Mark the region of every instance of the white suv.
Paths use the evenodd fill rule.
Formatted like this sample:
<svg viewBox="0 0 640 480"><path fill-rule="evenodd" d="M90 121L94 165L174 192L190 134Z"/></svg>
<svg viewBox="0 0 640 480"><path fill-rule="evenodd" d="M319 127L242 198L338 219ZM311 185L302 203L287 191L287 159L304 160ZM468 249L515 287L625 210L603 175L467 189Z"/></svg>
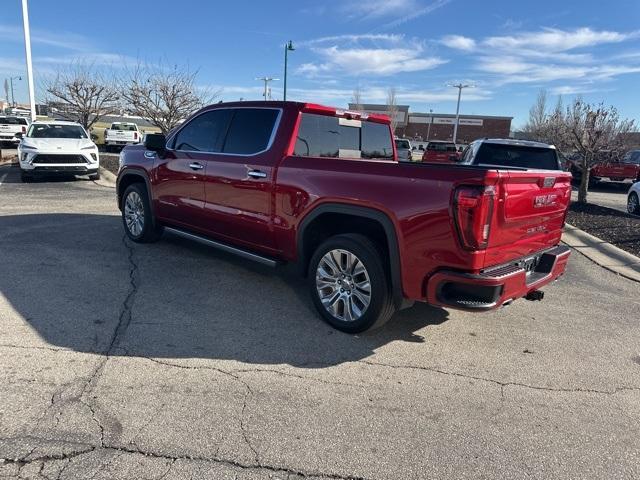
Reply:
<svg viewBox="0 0 640 480"><path fill-rule="evenodd" d="M58 121L52 122L38 122L31 123L26 135L18 134L22 140L18 146L18 155L22 180L27 182L37 175L61 174L72 175L89 175L89 179L96 180L100 178L98 148L90 139L85 129L79 123Z"/></svg>

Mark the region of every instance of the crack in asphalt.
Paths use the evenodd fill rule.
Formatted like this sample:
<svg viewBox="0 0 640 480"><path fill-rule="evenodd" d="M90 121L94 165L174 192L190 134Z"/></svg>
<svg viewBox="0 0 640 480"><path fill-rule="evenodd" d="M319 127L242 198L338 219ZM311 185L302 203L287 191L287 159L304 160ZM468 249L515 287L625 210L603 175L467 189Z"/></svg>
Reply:
<svg viewBox="0 0 640 480"><path fill-rule="evenodd" d="M374 362L367 360L359 360L355 362L371 366L376 366L399 369L421 370L451 376L490 383L500 386L501 390L501 395L504 399L504 390L508 387L520 387L534 390L565 393L585 393L607 395L612 395L624 391L640 391L640 387L616 387L611 390L603 390L584 388L568 388L548 387L532 385L516 382L506 382L484 377L475 376L461 373L448 371L432 367L407 365L397 365L378 362Z"/></svg>
<svg viewBox="0 0 640 480"><path fill-rule="evenodd" d="M298 470L291 467L270 465L258 462L248 463L217 457L211 457L180 455L173 455L152 450L144 450L137 448L131 448L127 446L109 445L96 445L76 443L74 444L85 447L77 450L60 454L49 454L31 458L27 455L19 459L10 459L0 458L0 465L16 465L20 468L35 462L45 462L66 460L70 461L84 455L99 451L107 451L140 455L147 457L166 460L171 462L170 467L178 460L185 461L191 461L220 464L245 470L259 471L263 470L275 473L281 473L289 475L296 475L302 477L321 477L339 480L370 480L365 477L313 471ZM158 480L165 477L169 472L170 468ZM38 439L50 442L50 439ZM106 465L113 460L111 458Z"/></svg>

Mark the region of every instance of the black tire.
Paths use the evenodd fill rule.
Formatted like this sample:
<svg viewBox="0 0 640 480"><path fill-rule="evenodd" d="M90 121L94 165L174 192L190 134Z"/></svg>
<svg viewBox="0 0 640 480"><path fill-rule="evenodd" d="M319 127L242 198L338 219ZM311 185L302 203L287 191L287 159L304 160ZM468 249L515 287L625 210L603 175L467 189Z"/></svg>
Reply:
<svg viewBox="0 0 640 480"><path fill-rule="evenodd" d="M98 171L97 173L89 175L89 179L93 181L96 181L100 179L100 172Z"/></svg>
<svg viewBox="0 0 640 480"><path fill-rule="evenodd" d="M162 227L156 223L149 202L146 187L140 183L135 183L126 188L122 198L122 221L125 232L132 241L139 243L152 243L158 240L162 234ZM141 219L142 224L139 232L128 226L126 217L127 207L127 201L130 196L133 203L137 203L137 199L133 194L137 195L141 203L144 214Z"/></svg>
<svg viewBox="0 0 640 480"><path fill-rule="evenodd" d="M381 260L384 256L376 244L363 235L355 234L342 234L330 238L321 244L314 253L309 264L308 277L308 284L314 305L323 319L336 329L349 333L357 333L381 327L391 318L395 310L389 277ZM370 300L363 312L357 319L347 320L345 313L336 316L323 305L317 283L317 277L318 267L325 254L335 250L342 250L353 254L364 267L369 278L370 290ZM338 284L332 284L328 289L327 295L339 295ZM334 303L340 311L337 302L341 302L343 313L347 306L340 293L340 298ZM347 302L356 302L355 296L351 301L351 288L348 294ZM355 291L354 281L349 286ZM352 275L355 281L357 275ZM360 303L360 307L365 304Z"/></svg>
<svg viewBox="0 0 640 480"><path fill-rule="evenodd" d="M640 215L640 200L636 192L631 192L628 197L627 207L627 211L632 214Z"/></svg>
<svg viewBox="0 0 640 480"><path fill-rule="evenodd" d="M24 183L31 183L33 180L33 176L27 173L25 173L22 169L21 172L21 182Z"/></svg>

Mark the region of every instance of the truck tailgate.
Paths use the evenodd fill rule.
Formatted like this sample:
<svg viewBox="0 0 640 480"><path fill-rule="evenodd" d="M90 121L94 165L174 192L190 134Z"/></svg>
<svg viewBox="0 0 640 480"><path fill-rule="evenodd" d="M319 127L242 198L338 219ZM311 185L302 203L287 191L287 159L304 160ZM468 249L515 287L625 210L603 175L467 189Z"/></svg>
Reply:
<svg viewBox="0 0 640 480"><path fill-rule="evenodd" d="M566 172L546 170L534 171L518 171L510 170L500 172L494 200L494 209L484 263L485 267L503 263L507 259L517 259L556 245L560 242L566 214L571 194L571 175Z"/></svg>

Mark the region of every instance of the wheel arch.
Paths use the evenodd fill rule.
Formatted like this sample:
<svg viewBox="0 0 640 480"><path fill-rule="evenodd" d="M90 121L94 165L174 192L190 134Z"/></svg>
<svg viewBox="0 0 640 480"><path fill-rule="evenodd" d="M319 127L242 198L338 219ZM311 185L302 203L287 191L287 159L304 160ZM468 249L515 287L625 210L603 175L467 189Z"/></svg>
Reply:
<svg viewBox="0 0 640 480"><path fill-rule="evenodd" d="M119 174L116 184L117 203L120 210L122 210L122 198L125 191L129 186L135 183L144 183L147 197L152 214L153 223L155 226L157 221L156 218L155 205L153 201L151 186L151 183L147 174L145 171L139 169L127 168Z"/></svg>
<svg viewBox="0 0 640 480"><path fill-rule="evenodd" d="M384 212L374 208L338 203L324 203L311 210L300 222L298 226L296 243L297 259L298 268L303 275L307 275L308 265L315 249L320 242L315 242L309 238L312 234L312 227L325 216L340 216L351 218L363 219L369 222L373 222L379 226L384 235L388 256L388 264L394 303L398 309L405 307L404 302L398 235L394 224L390 217ZM342 233L362 233L356 230L352 231L347 230L334 232L330 235Z"/></svg>

